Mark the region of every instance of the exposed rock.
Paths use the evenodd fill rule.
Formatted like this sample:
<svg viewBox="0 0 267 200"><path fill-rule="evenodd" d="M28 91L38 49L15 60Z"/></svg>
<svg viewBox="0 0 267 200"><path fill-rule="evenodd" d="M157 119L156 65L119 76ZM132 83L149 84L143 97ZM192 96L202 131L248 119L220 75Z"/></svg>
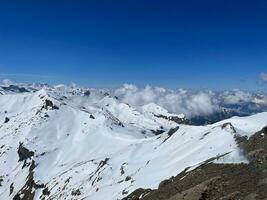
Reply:
<svg viewBox="0 0 267 200"><path fill-rule="evenodd" d="M128 190L127 192L125 189L122 191L122 195L124 195L128 194Z"/></svg>
<svg viewBox="0 0 267 200"><path fill-rule="evenodd" d="M165 130L163 129L159 129L155 130L151 130L152 133L156 135L159 135L165 132Z"/></svg>
<svg viewBox="0 0 267 200"><path fill-rule="evenodd" d="M0 176L0 186L2 186L3 178L3 176Z"/></svg>
<svg viewBox="0 0 267 200"><path fill-rule="evenodd" d="M234 132L232 133L236 133L236 131L234 127L231 123L227 122L229 123L225 123L221 125L221 128L224 129L228 127L229 125L229 128Z"/></svg>
<svg viewBox="0 0 267 200"><path fill-rule="evenodd" d="M126 182L132 179L130 176L127 176L125 179Z"/></svg>
<svg viewBox="0 0 267 200"><path fill-rule="evenodd" d="M52 101L48 99L45 100L45 105L42 107L45 108L47 110L50 108L54 110L58 110L60 108L58 107L55 105L54 105Z"/></svg>
<svg viewBox="0 0 267 200"><path fill-rule="evenodd" d="M172 136L175 132L179 130L179 126L178 126L174 128L172 128L170 129L167 134L170 136Z"/></svg>
<svg viewBox="0 0 267 200"><path fill-rule="evenodd" d="M98 169L99 169L106 165L109 159L110 158L105 158L105 160L100 161L99 166L98 164Z"/></svg>
<svg viewBox="0 0 267 200"><path fill-rule="evenodd" d="M19 162L22 161L27 161L25 160L29 159L34 156L34 152L29 150L23 146L23 143L19 143L18 151L17 151L19 158Z"/></svg>
<svg viewBox="0 0 267 200"><path fill-rule="evenodd" d="M47 189L49 188L45 188L42 190L42 194L46 196L49 196L50 195L50 191Z"/></svg>
<svg viewBox="0 0 267 200"><path fill-rule="evenodd" d="M14 184L13 182L10 186L10 191L9 195L11 195L13 193L14 189Z"/></svg>
<svg viewBox="0 0 267 200"><path fill-rule="evenodd" d="M110 96L111 95L107 92L106 92L102 95L106 96Z"/></svg>
<svg viewBox="0 0 267 200"><path fill-rule="evenodd" d="M4 123L8 123L10 120L8 117L5 117Z"/></svg>
<svg viewBox="0 0 267 200"><path fill-rule="evenodd" d="M88 90L84 92L84 96L90 96L91 92Z"/></svg>
<svg viewBox="0 0 267 200"><path fill-rule="evenodd" d="M209 132L205 132L207 133L204 133L202 137L199 139L202 140L209 134L211 133Z"/></svg>
<svg viewBox="0 0 267 200"><path fill-rule="evenodd" d="M72 196L77 196L81 195L81 193L79 189L72 191L71 195L72 193Z"/></svg>
<svg viewBox="0 0 267 200"><path fill-rule="evenodd" d="M111 120L113 124L119 126L124 127L123 123L110 112L111 111L105 110L105 114L104 112L105 117L106 117Z"/></svg>
<svg viewBox="0 0 267 200"><path fill-rule="evenodd" d="M188 120L185 118L181 118L177 116L167 116L159 114L159 115L154 114L155 117L162 118L167 120L172 121L178 124L189 124L189 120Z"/></svg>
<svg viewBox="0 0 267 200"><path fill-rule="evenodd" d="M34 170L36 166L34 160L32 160L29 169L29 173L27 177L26 181L24 185L16 194L13 199L16 200L33 200L34 198L36 188L37 189L44 188L44 184L37 184L34 179Z"/></svg>
<svg viewBox="0 0 267 200"><path fill-rule="evenodd" d="M120 169L121 173L122 176L125 172L123 166L123 164Z"/></svg>
<svg viewBox="0 0 267 200"><path fill-rule="evenodd" d="M95 117L91 114L90 113L90 118L93 119L95 119Z"/></svg>

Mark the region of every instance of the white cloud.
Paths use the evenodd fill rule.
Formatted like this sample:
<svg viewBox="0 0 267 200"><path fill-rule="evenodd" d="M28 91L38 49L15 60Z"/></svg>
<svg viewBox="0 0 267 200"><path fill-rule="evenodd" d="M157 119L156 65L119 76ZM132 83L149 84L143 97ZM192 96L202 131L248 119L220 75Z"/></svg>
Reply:
<svg viewBox="0 0 267 200"><path fill-rule="evenodd" d="M200 116L207 115L211 114L219 110L223 107L227 107L231 105L236 105L238 110L240 106L252 105L249 103L256 103L258 106L267 104L267 98L265 93L256 93L245 91L239 89L235 89L226 91L195 91L182 89L174 90L163 88L147 86L142 88L138 88L137 86L129 84L125 84L119 88L114 91L114 95L118 96L122 102L127 103L133 106L138 108L142 106L150 103L154 103L168 110L169 112L179 114L184 114L188 118L196 116ZM246 109L253 109L253 105L251 108Z"/></svg>
<svg viewBox="0 0 267 200"><path fill-rule="evenodd" d="M267 73L262 72L260 75L260 80L264 82L267 82Z"/></svg>
<svg viewBox="0 0 267 200"><path fill-rule="evenodd" d="M151 103L155 103L163 107L169 111L173 113L184 114L188 117L199 115L207 115L213 113L218 107L216 103L212 100L213 93L207 93L203 92L191 93L184 89L180 89L176 91L163 88L147 86L143 88L139 88L134 85L124 84L122 87L115 90L114 94L119 97L124 102L136 107L142 106Z"/></svg>
<svg viewBox="0 0 267 200"><path fill-rule="evenodd" d="M13 82L12 81L8 79L3 79L5 80L2 80L3 85L7 86L13 84Z"/></svg>
<svg viewBox="0 0 267 200"><path fill-rule="evenodd" d="M235 90L229 91L227 91L222 94L223 102L223 103L228 104L237 104L243 102L250 102L254 99L253 98L252 94L236 89Z"/></svg>

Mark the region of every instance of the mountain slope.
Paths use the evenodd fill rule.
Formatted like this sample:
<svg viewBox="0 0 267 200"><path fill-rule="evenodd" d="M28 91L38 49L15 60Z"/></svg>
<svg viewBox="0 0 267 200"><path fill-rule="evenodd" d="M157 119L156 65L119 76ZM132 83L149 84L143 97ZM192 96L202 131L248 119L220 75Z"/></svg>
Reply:
<svg viewBox="0 0 267 200"><path fill-rule="evenodd" d="M135 200L139 199L146 200L188 200L211 199L219 199L224 200L233 199L256 200L262 200L267 198L266 188L267 184L267 136L266 138L267 130L267 126L250 137L237 137L237 139L239 146L250 162L246 164L242 163L238 164L217 164L210 162L205 163L191 171L184 171L176 176L161 182L156 190L148 189L138 189L123 199L128 200Z"/></svg>
<svg viewBox="0 0 267 200"><path fill-rule="evenodd" d="M249 162L242 153L236 142L236 135L249 136L261 129L267 124L267 113L261 113L253 116L241 118L237 117L207 126L193 126L178 124L173 118L183 120L184 116L171 114L164 109L155 104L151 104L138 109L132 107L101 91L91 91L89 95L85 95L85 91L66 92L63 88L55 90L44 89L34 92L4 94L0 96L0 180L0 199L111 199L121 199L131 192L138 188L157 188L161 181L182 172L185 168L192 170L211 158L215 158L214 163L232 163Z"/></svg>

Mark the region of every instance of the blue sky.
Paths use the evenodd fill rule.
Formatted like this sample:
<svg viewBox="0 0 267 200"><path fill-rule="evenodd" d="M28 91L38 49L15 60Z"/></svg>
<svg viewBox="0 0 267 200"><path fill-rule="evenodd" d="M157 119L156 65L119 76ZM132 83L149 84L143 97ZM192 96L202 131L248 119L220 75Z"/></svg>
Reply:
<svg viewBox="0 0 267 200"><path fill-rule="evenodd" d="M261 0L250 1L228 0L179 1L137 0L88 0L78 0L16 1L0 1L0 79L6 78L20 82L33 82L64 83L75 82L82 85L102 87L115 87L123 83L133 83L141 86L147 84L170 87L203 88L211 88L222 89L227 88L260 89L265 87L259 81L259 73L267 71L267 1Z"/></svg>

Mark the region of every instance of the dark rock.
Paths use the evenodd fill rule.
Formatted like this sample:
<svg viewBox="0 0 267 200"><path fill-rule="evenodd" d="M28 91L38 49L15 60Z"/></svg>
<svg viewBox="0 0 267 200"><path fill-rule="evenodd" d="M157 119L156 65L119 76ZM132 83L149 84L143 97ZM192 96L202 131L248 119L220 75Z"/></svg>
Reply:
<svg viewBox="0 0 267 200"><path fill-rule="evenodd" d="M81 195L81 193L79 189L72 191L71 195L72 193L72 196L77 196Z"/></svg>
<svg viewBox="0 0 267 200"><path fill-rule="evenodd" d="M168 135L171 136L177 131L179 130L179 126L178 126L174 128L172 128L168 131Z"/></svg>
<svg viewBox="0 0 267 200"><path fill-rule="evenodd" d="M88 90L84 92L84 96L90 96L91 92Z"/></svg>
<svg viewBox="0 0 267 200"><path fill-rule="evenodd" d="M106 110L104 114L105 116L106 117L112 121L113 123L114 124L118 126L124 127L123 123L110 112L111 111Z"/></svg>
<svg viewBox="0 0 267 200"><path fill-rule="evenodd" d="M25 160L29 159L34 156L34 152L29 150L23 146L23 143L19 143L18 151L17 151L19 158L19 162L21 161L25 161Z"/></svg>
<svg viewBox="0 0 267 200"><path fill-rule="evenodd" d="M11 120L7 117L5 117L5 119L4 123L7 123Z"/></svg>
<svg viewBox="0 0 267 200"><path fill-rule="evenodd" d="M0 176L0 186L2 186L3 178L4 177Z"/></svg>
<svg viewBox="0 0 267 200"><path fill-rule="evenodd" d="M10 191L9 195L11 195L13 193L14 189L14 184L13 182L10 186Z"/></svg>
<svg viewBox="0 0 267 200"><path fill-rule="evenodd" d="M95 119L95 117L91 114L90 113L90 118L93 119Z"/></svg>
<svg viewBox="0 0 267 200"><path fill-rule="evenodd" d="M141 132L142 134L146 134L146 130L142 130Z"/></svg>
<svg viewBox="0 0 267 200"><path fill-rule="evenodd" d="M100 161L99 165L98 166L99 169L106 165L109 159L110 158L105 158L105 160Z"/></svg>
<svg viewBox="0 0 267 200"><path fill-rule="evenodd" d="M49 188L45 188L42 190L42 194L46 196L49 196L50 195L50 191L47 189Z"/></svg>
<svg viewBox="0 0 267 200"><path fill-rule="evenodd" d="M170 116L160 115L162 114L158 115L154 114L155 117L161 118L165 119L169 121L172 121L178 124L189 124L189 120L188 120L185 118L181 118L177 116Z"/></svg>
<svg viewBox="0 0 267 200"><path fill-rule="evenodd" d="M125 179L126 182L132 179L130 176L127 176Z"/></svg>
<svg viewBox="0 0 267 200"><path fill-rule="evenodd" d="M222 127L220 128L225 129L228 125L230 128L233 132L234 133L236 133L236 131L233 125L229 122L227 123L225 123L220 126Z"/></svg>
<svg viewBox="0 0 267 200"><path fill-rule="evenodd" d="M128 191L124 190L122 191L122 195L124 195L128 194Z"/></svg>
<svg viewBox="0 0 267 200"><path fill-rule="evenodd" d="M123 164L120 169L121 173L122 176L125 172L123 166Z"/></svg>
<svg viewBox="0 0 267 200"><path fill-rule="evenodd" d="M35 162L36 161L32 160L29 169L29 173L27 177L26 181L24 185L15 195L13 199L14 200L33 200L35 195L35 190L46 187L43 185L45 184L37 184L34 179L34 170L36 166Z"/></svg>
<svg viewBox="0 0 267 200"><path fill-rule="evenodd" d="M211 133L209 132L205 132L207 133L204 133L202 137L199 139L202 140L209 134Z"/></svg>
<svg viewBox="0 0 267 200"><path fill-rule="evenodd" d="M60 108L58 107L55 105L54 105L52 101L48 99L45 100L45 105L42 107L45 108L47 111L50 107L51 108L54 110L58 110Z"/></svg>
<svg viewBox="0 0 267 200"><path fill-rule="evenodd" d="M159 135L165 132L165 130L159 129L155 130L151 130L152 133L156 135Z"/></svg>

